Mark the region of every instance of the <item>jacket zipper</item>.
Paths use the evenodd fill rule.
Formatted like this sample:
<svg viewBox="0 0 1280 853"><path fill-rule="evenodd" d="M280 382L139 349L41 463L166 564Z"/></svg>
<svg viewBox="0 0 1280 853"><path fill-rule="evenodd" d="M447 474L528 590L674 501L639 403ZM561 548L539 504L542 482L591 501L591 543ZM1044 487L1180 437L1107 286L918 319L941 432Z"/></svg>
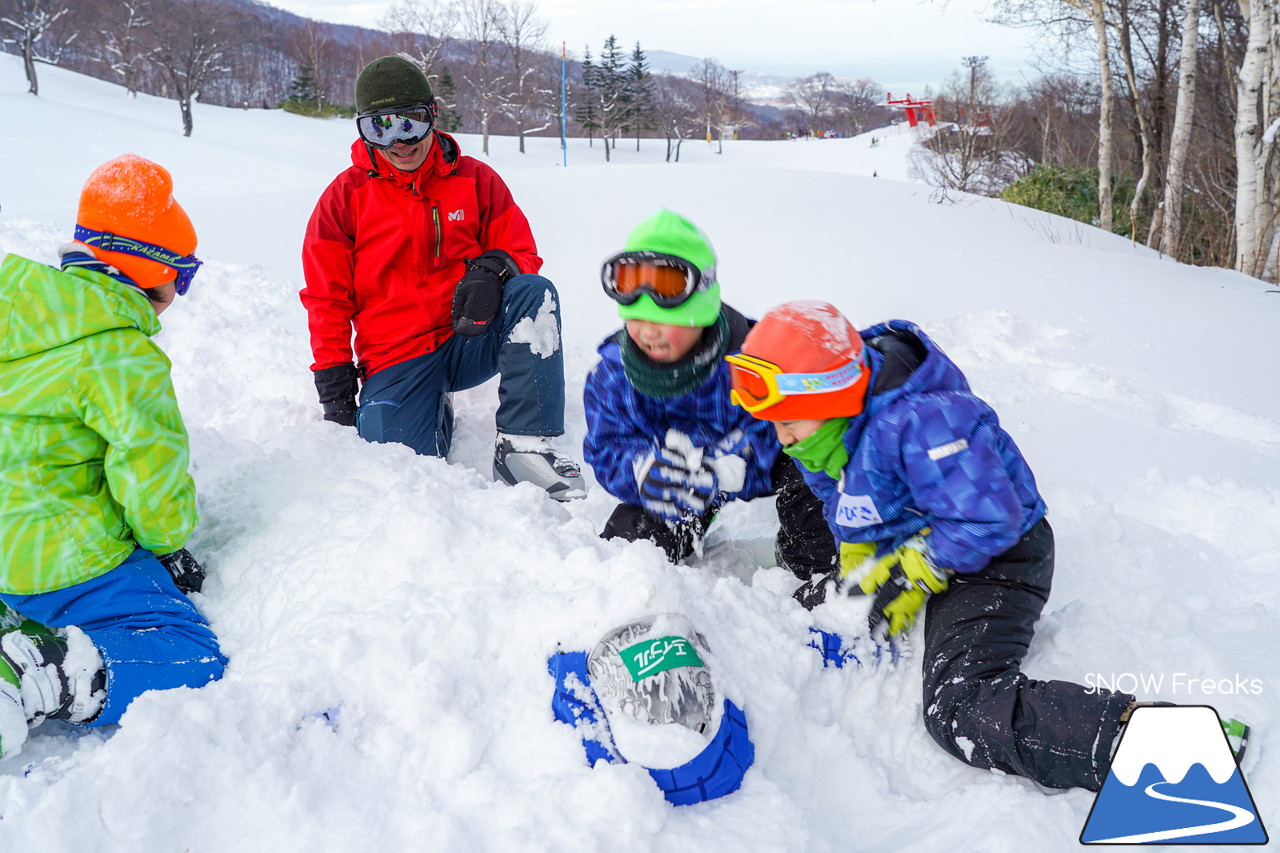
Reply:
<svg viewBox="0 0 1280 853"><path fill-rule="evenodd" d="M441 256L441 246L442 242L441 225L438 206L432 205L432 216L435 233L434 257L437 259Z"/></svg>

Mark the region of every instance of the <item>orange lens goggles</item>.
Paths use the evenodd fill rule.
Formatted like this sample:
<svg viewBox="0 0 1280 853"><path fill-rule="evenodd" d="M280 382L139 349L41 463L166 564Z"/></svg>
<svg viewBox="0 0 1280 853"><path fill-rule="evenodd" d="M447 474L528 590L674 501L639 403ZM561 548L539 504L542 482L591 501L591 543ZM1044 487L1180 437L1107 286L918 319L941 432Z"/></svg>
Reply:
<svg viewBox="0 0 1280 853"><path fill-rule="evenodd" d="M615 274L615 287L618 294L626 295L649 287L657 295L669 298L681 296L691 289L689 278L686 271L672 266L661 265L650 262L621 262L616 265Z"/></svg>
<svg viewBox="0 0 1280 853"><path fill-rule="evenodd" d="M725 356L730 368L730 401L753 414L781 402L788 396L830 393L848 388L861 378L864 367L862 359L855 359L834 370L823 373L785 373L774 363L743 353Z"/></svg>
<svg viewBox="0 0 1280 853"><path fill-rule="evenodd" d="M755 413L782 401L784 397L779 390L775 377L781 374L781 369L770 362L740 353L725 357L729 365L731 402L751 413Z"/></svg>
<svg viewBox="0 0 1280 853"><path fill-rule="evenodd" d="M631 305L646 293L661 307L672 308L681 305L695 293L708 287L715 281L714 269L705 273L693 264L679 257L646 251L623 252L604 263L601 274L602 286L611 298L623 305Z"/></svg>

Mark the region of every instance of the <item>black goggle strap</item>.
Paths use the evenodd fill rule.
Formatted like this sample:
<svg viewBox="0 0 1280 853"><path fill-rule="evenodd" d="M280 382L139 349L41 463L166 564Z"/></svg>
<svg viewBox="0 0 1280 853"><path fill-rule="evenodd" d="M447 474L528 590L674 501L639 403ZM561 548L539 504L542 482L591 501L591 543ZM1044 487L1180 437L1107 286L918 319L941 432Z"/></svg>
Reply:
<svg viewBox="0 0 1280 853"><path fill-rule="evenodd" d="M176 285L179 296L185 294L191 281L202 262L193 255L180 255L164 247L105 231L98 231L76 224L74 232L74 239L83 244L109 252L116 252L155 261L171 268L177 272Z"/></svg>
<svg viewBox="0 0 1280 853"><path fill-rule="evenodd" d="M717 280L715 266L711 267L705 271L700 270L697 266L682 257L644 250L619 253L604 262L601 273L602 284L607 292L616 294L616 265L631 262L670 266L683 270L692 279L693 285L681 300L696 292L707 290Z"/></svg>

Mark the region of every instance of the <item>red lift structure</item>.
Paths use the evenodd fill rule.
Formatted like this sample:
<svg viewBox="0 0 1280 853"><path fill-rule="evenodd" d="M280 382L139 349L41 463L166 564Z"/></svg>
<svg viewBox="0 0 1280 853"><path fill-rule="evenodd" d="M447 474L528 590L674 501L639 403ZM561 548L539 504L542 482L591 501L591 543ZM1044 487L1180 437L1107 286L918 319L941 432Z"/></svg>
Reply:
<svg viewBox="0 0 1280 853"><path fill-rule="evenodd" d="M886 96L886 107L905 109L906 117L910 127L917 127L920 121L924 121L931 127L936 126L937 122L932 100L923 100L913 99L909 93L904 99L894 100L890 92Z"/></svg>

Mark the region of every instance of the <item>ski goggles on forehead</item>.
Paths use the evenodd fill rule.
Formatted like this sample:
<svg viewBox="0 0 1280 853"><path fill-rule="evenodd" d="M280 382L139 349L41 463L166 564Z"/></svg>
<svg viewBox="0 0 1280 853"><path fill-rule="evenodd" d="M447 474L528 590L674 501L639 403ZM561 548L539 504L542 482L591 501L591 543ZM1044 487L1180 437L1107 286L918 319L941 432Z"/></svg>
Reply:
<svg viewBox="0 0 1280 853"><path fill-rule="evenodd" d="M357 125L360 136L367 143L378 148L388 148L397 142L411 145L427 137L432 131L436 115L435 105L416 104L388 111L366 113L357 117Z"/></svg>
<svg viewBox="0 0 1280 853"><path fill-rule="evenodd" d="M863 361L859 358L829 372L817 373L785 373L774 363L739 352L725 357L729 365L731 402L752 414L782 402L787 396L830 393L851 387L859 380L864 369Z"/></svg>
<svg viewBox="0 0 1280 853"><path fill-rule="evenodd" d="M640 251L620 253L604 263L601 274L602 286L611 298L623 305L633 305L643 294L648 294L657 305L666 308L677 307L689 299L694 293L708 289L716 280L714 267L704 272L684 258L653 252Z"/></svg>
<svg viewBox="0 0 1280 853"><path fill-rule="evenodd" d="M143 241L114 234L108 231L98 231L76 224L73 238L83 244L109 252L121 253L154 261L174 269L177 275L174 281L177 295L185 295L195 275L202 263L194 254L183 256L163 247Z"/></svg>

